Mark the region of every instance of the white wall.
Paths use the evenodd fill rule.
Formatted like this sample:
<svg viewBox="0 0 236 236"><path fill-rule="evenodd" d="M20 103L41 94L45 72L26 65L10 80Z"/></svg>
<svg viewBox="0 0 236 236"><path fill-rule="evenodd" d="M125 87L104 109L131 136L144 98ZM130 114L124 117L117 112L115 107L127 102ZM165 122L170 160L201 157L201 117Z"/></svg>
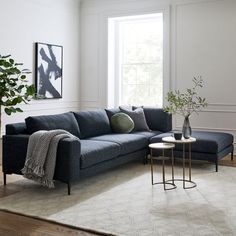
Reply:
<svg viewBox="0 0 236 236"><path fill-rule="evenodd" d="M9 117L3 114L3 124L21 121L26 117L30 115L53 114L79 109L79 29L80 5L79 0L0 0L0 7L1 11L0 18L1 22L0 33L0 55L10 54L18 61L24 63L24 67L29 69L33 72L29 80L34 83L35 75L34 71L35 67L34 61L35 61L34 43L39 42L55 44L63 46L63 98L59 99L39 100L30 102L30 105L22 105L24 112L15 114Z"/></svg>
<svg viewBox="0 0 236 236"><path fill-rule="evenodd" d="M235 48L236 36L235 26L236 24L236 0L230 0L134 0L83 0L81 8L81 88L82 88L80 100L82 109L88 109L106 106L107 62L107 18L110 16L118 16L127 14L144 13L158 9L170 9L170 39L169 88L182 90L187 87L191 87L193 76L201 75L205 82L205 86L200 94L208 99L209 106L197 116L190 117L193 128L204 130L225 131L236 135L236 47ZM178 117L173 119L173 124L175 128L181 129L183 119Z"/></svg>
<svg viewBox="0 0 236 236"><path fill-rule="evenodd" d="M236 39L236 32L234 29L236 22L236 1L230 0L217 1L178 5L175 8L175 34L173 38L175 54L173 80L176 88L183 88L190 85L192 76L199 74L204 78L205 82L203 93L207 98L209 105L205 111L201 112L199 116L195 116L191 118L192 126L198 129L206 129L232 132L235 136L236 132L236 96L235 92L236 84L236 49L235 45ZM182 121L178 120L177 127L180 127Z"/></svg>

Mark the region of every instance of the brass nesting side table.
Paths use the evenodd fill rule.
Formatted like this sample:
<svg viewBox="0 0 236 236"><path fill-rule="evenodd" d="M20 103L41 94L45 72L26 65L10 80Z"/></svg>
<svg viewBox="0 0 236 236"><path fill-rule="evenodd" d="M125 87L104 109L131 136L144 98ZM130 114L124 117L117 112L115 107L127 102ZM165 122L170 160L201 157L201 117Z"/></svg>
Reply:
<svg viewBox="0 0 236 236"><path fill-rule="evenodd" d="M173 137L169 136L170 137L166 137L162 138L162 142L163 141L167 143L176 144L182 144L183 146L183 178L181 179L174 179L174 181L182 181L183 183L183 187L184 189L188 189L196 187L197 185L193 180L192 182L191 169L191 144L194 142L196 142L196 138L190 137L189 139L185 139L183 138L179 140L177 140ZM189 171L188 176L190 178L186 179L185 167L186 161L185 153L186 151L186 145L188 145L188 165ZM190 183L192 185L187 187L186 187L186 182Z"/></svg>
<svg viewBox="0 0 236 236"><path fill-rule="evenodd" d="M175 146L175 144L171 143L153 143L149 145L150 151L150 155L151 173L151 177L152 185L157 184L163 184L164 188L164 190L171 190L176 188L176 186L174 182L174 162L173 149ZM162 160L162 182L158 182L154 183L153 176L153 162L154 158L156 160ZM172 151L171 161L172 175L172 179L170 180L166 180L165 177L165 160L169 160L170 159L169 157L165 157L165 155L164 151L168 149L171 149ZM162 156L154 157L153 155L153 151L154 149L158 150L162 150ZM170 185L173 187L167 188L166 188L166 185Z"/></svg>

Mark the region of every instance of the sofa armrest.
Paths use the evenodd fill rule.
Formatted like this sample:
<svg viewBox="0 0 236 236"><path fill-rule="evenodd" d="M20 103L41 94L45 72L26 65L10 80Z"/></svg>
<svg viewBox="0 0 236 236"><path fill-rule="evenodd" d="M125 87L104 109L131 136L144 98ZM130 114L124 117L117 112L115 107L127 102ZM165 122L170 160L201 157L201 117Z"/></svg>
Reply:
<svg viewBox="0 0 236 236"><path fill-rule="evenodd" d="M70 182L76 180L78 180L80 175L80 164L81 148L81 144L79 139L75 138L66 138L62 140L60 140L57 151L57 158L55 171L54 178L63 182L69 183Z"/></svg>
<svg viewBox="0 0 236 236"><path fill-rule="evenodd" d="M8 124L5 126L6 130L6 135L14 135L27 134L27 132L26 123L24 122L20 122L22 123L16 123Z"/></svg>
<svg viewBox="0 0 236 236"><path fill-rule="evenodd" d="M54 177L55 179L60 180L64 182L69 182L73 180L78 179L80 172L80 151L81 147L79 139L67 138L59 141L57 152L57 159ZM24 166L25 161L27 152L27 148L30 135L4 135L3 138L2 161L2 171L6 174L21 174L21 170Z"/></svg>
<svg viewBox="0 0 236 236"><path fill-rule="evenodd" d="M5 174L21 174L21 169L23 168L25 161L27 151L27 147L29 138L29 135L26 135L23 134L19 135L4 135L2 139L2 169Z"/></svg>

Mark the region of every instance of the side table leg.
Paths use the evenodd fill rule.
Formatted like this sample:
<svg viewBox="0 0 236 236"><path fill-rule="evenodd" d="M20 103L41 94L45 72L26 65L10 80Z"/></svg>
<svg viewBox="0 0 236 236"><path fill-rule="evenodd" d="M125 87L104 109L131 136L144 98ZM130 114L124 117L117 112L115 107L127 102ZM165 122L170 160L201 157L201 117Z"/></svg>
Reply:
<svg viewBox="0 0 236 236"><path fill-rule="evenodd" d="M189 143L189 179L191 182L191 143Z"/></svg>
<svg viewBox="0 0 236 236"><path fill-rule="evenodd" d="M174 161L175 163L173 152L173 147L172 150L172 184L174 184Z"/></svg>
<svg viewBox="0 0 236 236"><path fill-rule="evenodd" d="M153 159L152 148L150 151L150 157L151 171L151 178L152 186L154 184L153 181Z"/></svg>
<svg viewBox="0 0 236 236"><path fill-rule="evenodd" d="M164 153L164 148L162 151L163 162L162 160L162 167L163 171L162 169L163 175L163 182L164 190L166 190L165 177L165 166Z"/></svg>
<svg viewBox="0 0 236 236"><path fill-rule="evenodd" d="M185 188L185 143L183 143L183 188Z"/></svg>

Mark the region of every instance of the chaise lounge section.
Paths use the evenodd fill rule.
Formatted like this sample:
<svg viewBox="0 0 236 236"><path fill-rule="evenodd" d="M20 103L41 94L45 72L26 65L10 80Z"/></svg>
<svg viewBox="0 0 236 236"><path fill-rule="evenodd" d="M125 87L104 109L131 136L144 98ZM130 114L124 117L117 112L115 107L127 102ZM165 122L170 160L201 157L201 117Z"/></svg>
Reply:
<svg viewBox="0 0 236 236"><path fill-rule="evenodd" d="M137 160L144 161L149 151L147 144L161 141L162 137L171 135L172 125L172 117L161 109L144 107L143 109L146 121L150 130L139 130L126 134L114 133L111 128L110 121L111 116L121 110L113 109L105 110L101 109L92 111L68 112L63 114L43 116L29 117L22 123L10 124L6 126L6 135L3 136L3 153L2 157L4 180L4 184L6 184L6 174L21 174L21 169L23 168L26 156L28 141L31 134L39 130L65 129L78 138L67 138L60 141L58 146L55 172L54 179L67 183L68 189L68 194L70 194L71 188L71 183L85 177L113 168L130 161ZM207 160L216 163L216 171L218 171L218 160L230 153L233 155L233 137L231 134L196 131L192 135L197 138L197 142L193 146L193 159ZM177 157L182 157L182 147L177 145L174 155Z"/></svg>
<svg viewBox="0 0 236 236"><path fill-rule="evenodd" d="M199 160L204 160L215 163L215 169L217 173L218 171L218 161L230 153L231 153L231 160L233 160L234 147L233 142L234 139L232 135L228 133L216 132L197 131L193 131L192 136L196 138L197 142L191 144L191 153L192 159ZM181 148L183 148L181 144L176 144L174 154L175 158L176 157L182 158L183 152L182 154L183 149ZM162 138L171 135L171 133L165 133L154 137L149 141L152 143L161 142ZM188 151L188 147L186 147L186 151Z"/></svg>

